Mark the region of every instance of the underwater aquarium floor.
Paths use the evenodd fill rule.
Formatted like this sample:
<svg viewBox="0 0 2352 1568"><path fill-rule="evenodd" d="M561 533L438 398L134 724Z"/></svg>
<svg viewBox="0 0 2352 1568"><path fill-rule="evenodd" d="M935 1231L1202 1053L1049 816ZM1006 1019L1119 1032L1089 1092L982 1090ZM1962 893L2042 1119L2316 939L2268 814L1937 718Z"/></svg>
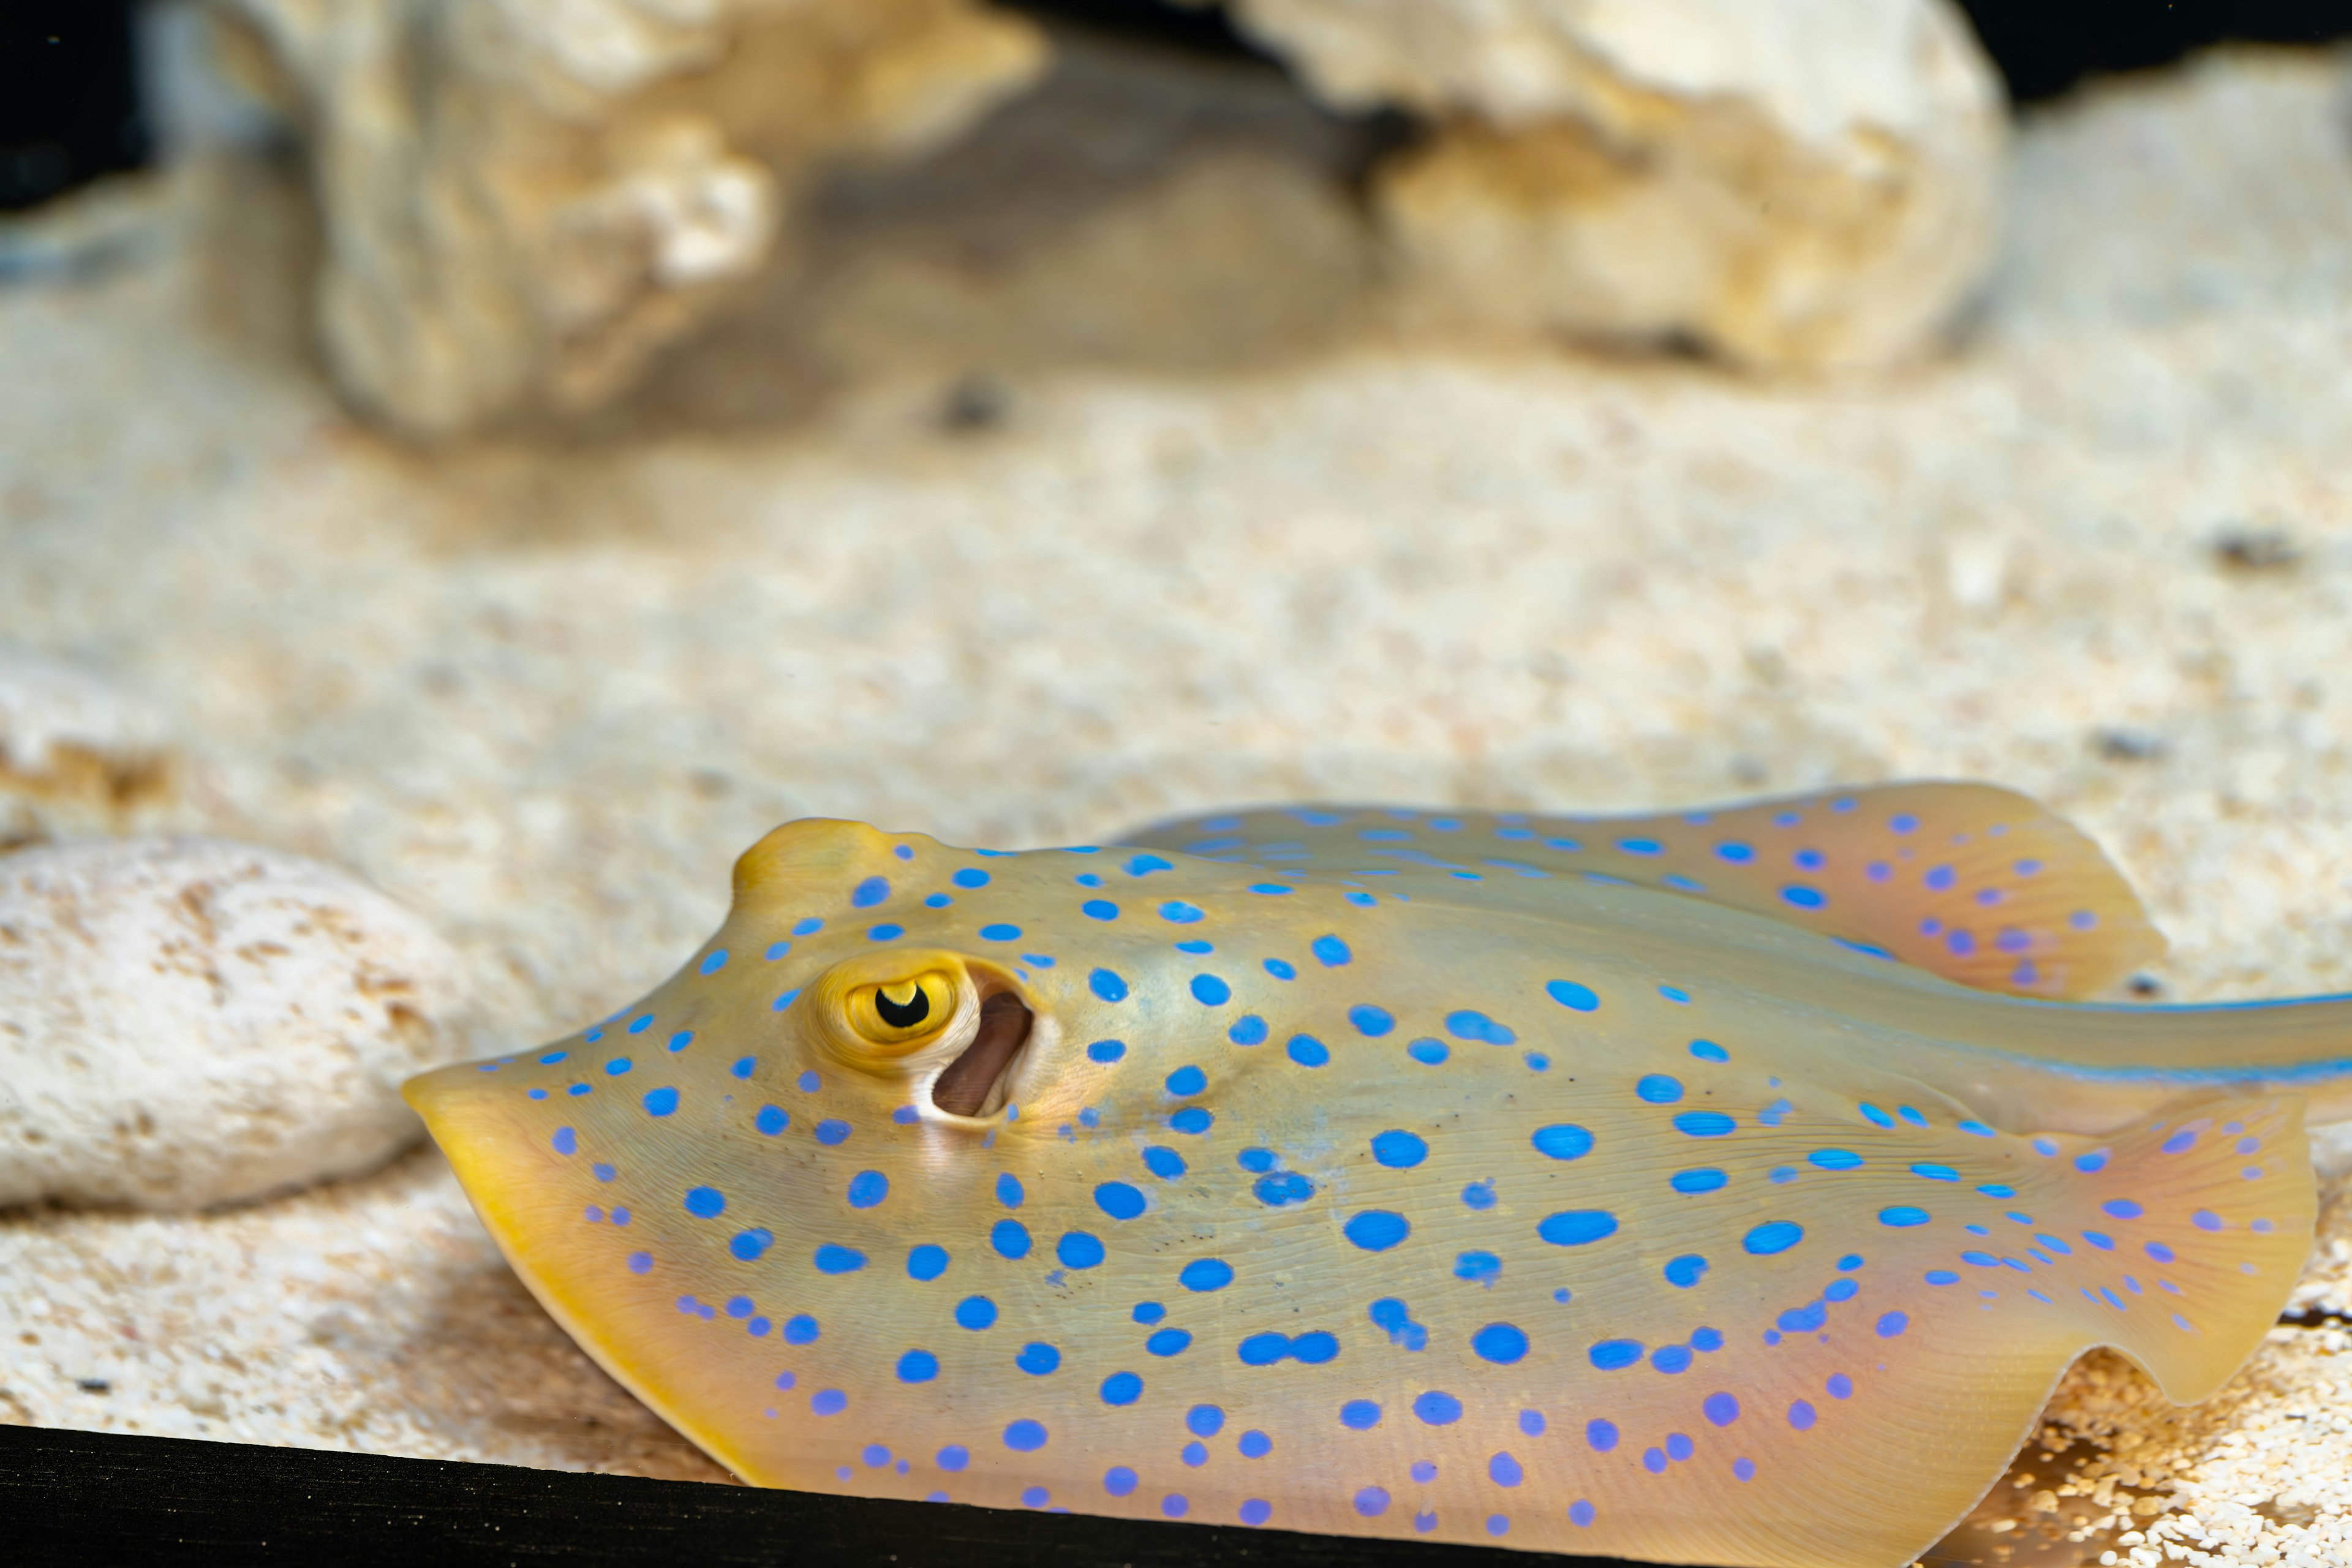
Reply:
<svg viewBox="0 0 2352 1568"><path fill-rule="evenodd" d="M845 815L978 845L1080 841L1213 804L1315 797L1629 810L1891 776L1979 776L2027 790L2095 833L2141 888L2175 948L2147 984L2176 1001L2352 990L2352 133L2342 59L2243 54L2108 87L2031 119L2021 132L2012 231L2000 280L1952 358L1879 381L1793 384L1552 345L1438 344L1372 324L1243 369L1097 354L1009 367L983 398L958 366L885 355L887 374L714 434L642 409L579 439L513 436L425 455L371 435L341 410L299 347L300 215L266 169L198 170L155 201L151 228L87 271L0 285L5 636L107 672L169 710L180 733L172 787L136 799L33 802L48 831L203 829L345 864L433 920L471 963L486 1052L564 1030L656 983L719 918L731 857L783 817ZM0 1423L710 1480L724 1476L593 1367L508 1273L435 1153L418 1151L375 1175L224 1213L176 1217L39 1211L0 1219ZM2057 1391L2043 1435L1945 1554L1953 1563L2352 1562L2352 1199L2335 1175L2296 1323L2212 1404L2176 1413L2119 1361L2093 1355Z"/></svg>

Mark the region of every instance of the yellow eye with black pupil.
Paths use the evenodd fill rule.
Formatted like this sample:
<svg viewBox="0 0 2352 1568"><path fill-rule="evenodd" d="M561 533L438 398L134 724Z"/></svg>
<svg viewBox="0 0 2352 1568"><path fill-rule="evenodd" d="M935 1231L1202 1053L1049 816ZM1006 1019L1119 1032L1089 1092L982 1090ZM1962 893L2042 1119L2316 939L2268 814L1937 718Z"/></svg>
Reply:
<svg viewBox="0 0 2352 1568"><path fill-rule="evenodd" d="M878 987L876 997L876 1012L884 1023L895 1029L908 1029L919 1025L929 1016L930 1010L929 999L918 984L908 982L898 986Z"/></svg>
<svg viewBox="0 0 2352 1568"><path fill-rule="evenodd" d="M870 1046L913 1049L948 1026L955 1016L957 991L952 976L939 971L926 971L910 977L856 987L846 998L846 1020L855 1035Z"/></svg>

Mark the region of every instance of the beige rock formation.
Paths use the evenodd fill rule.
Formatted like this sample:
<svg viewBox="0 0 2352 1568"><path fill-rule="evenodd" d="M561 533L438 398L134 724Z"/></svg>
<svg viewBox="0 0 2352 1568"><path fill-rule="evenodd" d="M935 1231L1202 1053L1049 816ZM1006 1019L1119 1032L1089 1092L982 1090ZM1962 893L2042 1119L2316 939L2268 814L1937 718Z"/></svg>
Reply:
<svg viewBox="0 0 2352 1568"><path fill-rule="evenodd" d="M814 167L830 157L907 155L941 142L1042 68L1045 47L1028 25L963 0L506 0L455 7L425 0L222 0L248 28L304 132L327 243L316 310L326 355L346 395L367 412L415 434L441 434L510 416L593 407L630 384L654 353L706 319L730 290L775 263L795 196Z"/></svg>
<svg viewBox="0 0 2352 1568"><path fill-rule="evenodd" d="M151 838L30 848L0 860L0 1208L41 1200L180 1210L257 1195L375 1167L422 1131L396 1093L404 1076L465 1051L457 958L423 921L341 872L294 856L217 840Z"/></svg>
<svg viewBox="0 0 2352 1568"><path fill-rule="evenodd" d="M171 722L152 700L92 671L34 651L0 645L0 851L66 834L118 826L172 788L177 764Z"/></svg>
<svg viewBox="0 0 2352 1568"><path fill-rule="evenodd" d="M1736 362L1759 366L1869 365L1902 360L1925 349L1984 275L1997 237L2007 121L2000 87L1966 24L1948 0L1229 0L1241 24L1291 60L1322 99L1343 109L1396 105L1434 121L1433 139L1381 172L1377 200L1426 303L1442 315L1608 337L1690 340Z"/></svg>

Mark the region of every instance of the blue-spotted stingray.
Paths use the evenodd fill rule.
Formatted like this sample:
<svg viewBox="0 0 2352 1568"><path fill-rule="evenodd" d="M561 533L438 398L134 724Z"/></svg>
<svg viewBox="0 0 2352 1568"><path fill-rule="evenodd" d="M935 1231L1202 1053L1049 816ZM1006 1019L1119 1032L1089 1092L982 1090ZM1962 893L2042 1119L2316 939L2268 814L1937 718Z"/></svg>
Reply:
<svg viewBox="0 0 2352 1568"><path fill-rule="evenodd" d="M2087 1348L2115 1346L2184 1404L2212 1394L2274 1324L2310 1243L2315 1200L2304 1124L2352 1114L2352 998L2201 1008L2084 1005L2161 945L2130 889L2088 839L2021 795L1982 785L1926 783L1633 819L1306 807L1195 819L1099 847L1001 854L831 820L787 824L741 857L725 925L640 1003L544 1049L427 1073L406 1089L512 1266L568 1332L650 1407L747 1481L816 1491L1460 1542L1719 1565L1892 1568L1953 1527L2002 1472L2059 1376Z"/></svg>

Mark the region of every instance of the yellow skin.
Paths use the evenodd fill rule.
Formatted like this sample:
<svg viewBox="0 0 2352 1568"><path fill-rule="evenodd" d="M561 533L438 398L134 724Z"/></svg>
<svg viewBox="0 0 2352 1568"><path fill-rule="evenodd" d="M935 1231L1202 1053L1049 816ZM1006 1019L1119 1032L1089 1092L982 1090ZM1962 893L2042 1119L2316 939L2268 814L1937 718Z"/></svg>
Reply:
<svg viewBox="0 0 2352 1568"><path fill-rule="evenodd" d="M806 1489L1471 1542L1688 1563L1876 1568L1909 1562L1972 1506L2026 1436L2052 1384L2084 1349L2116 1345L2184 1403L2210 1395L2273 1323L2307 1248L2315 1203L2304 1118L2342 1114L2352 1003L2168 1010L2073 1006L2155 945L2134 899L2086 840L2019 796L1975 785L1905 785L1679 817L1601 820L1297 809L1171 826L1118 848L987 856L846 823L790 824L743 857L727 923L669 983L605 1023L534 1053L425 1074L407 1089L513 1266L571 1334L651 1406L747 1480Z"/></svg>

